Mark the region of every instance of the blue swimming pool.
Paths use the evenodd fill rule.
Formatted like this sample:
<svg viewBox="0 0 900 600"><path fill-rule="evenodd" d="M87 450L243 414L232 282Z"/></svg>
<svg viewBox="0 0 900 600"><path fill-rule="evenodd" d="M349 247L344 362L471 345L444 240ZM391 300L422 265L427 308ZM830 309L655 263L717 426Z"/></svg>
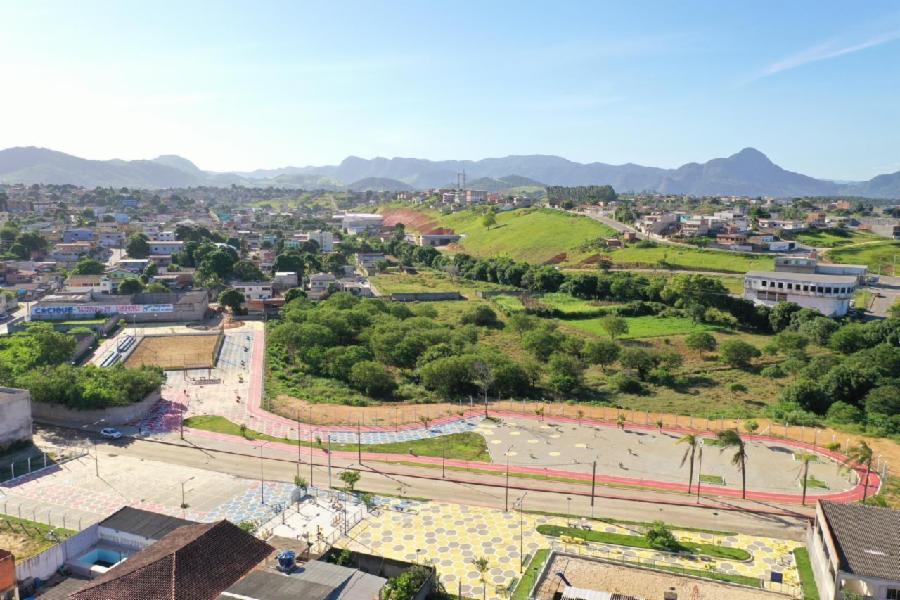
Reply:
<svg viewBox="0 0 900 600"><path fill-rule="evenodd" d="M74 564L87 570L97 570L104 571L111 568L126 558L125 556L118 552L101 548L95 548L72 561Z"/></svg>

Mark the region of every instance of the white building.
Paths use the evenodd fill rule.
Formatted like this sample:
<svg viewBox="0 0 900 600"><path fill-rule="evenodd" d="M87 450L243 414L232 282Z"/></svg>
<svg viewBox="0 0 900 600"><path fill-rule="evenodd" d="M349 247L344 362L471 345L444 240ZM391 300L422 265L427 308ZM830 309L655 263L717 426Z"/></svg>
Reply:
<svg viewBox="0 0 900 600"><path fill-rule="evenodd" d="M817 503L815 524L807 531L807 546L819 596L823 600L842 600L847 592L857 597L874 600L900 600L900 511L857 504L848 504L820 501Z"/></svg>
<svg viewBox="0 0 900 600"><path fill-rule="evenodd" d="M250 301L267 300L272 298L274 294L271 282L233 282L231 285L232 288L242 293L246 301Z"/></svg>
<svg viewBox="0 0 900 600"><path fill-rule="evenodd" d="M850 304L857 287L858 281L856 277L843 275L831 275L814 273L772 272L747 272L744 279L744 298L763 305L772 306L780 302L792 302L802 307L817 310L826 316L833 317L843 316L848 312Z"/></svg>
<svg viewBox="0 0 900 600"><path fill-rule="evenodd" d="M104 274L99 275L69 275L65 282L65 291L77 293L95 291L99 293L112 293L114 285L109 276Z"/></svg>
<svg viewBox="0 0 900 600"><path fill-rule="evenodd" d="M149 242L150 250L149 254L154 255L170 255L175 254L181 251L183 247L183 241L161 241L153 240Z"/></svg>
<svg viewBox="0 0 900 600"><path fill-rule="evenodd" d="M153 241L176 241L175 231L159 231L152 234L151 239Z"/></svg>
<svg viewBox="0 0 900 600"><path fill-rule="evenodd" d="M334 218L340 220L342 230L349 234L356 234L379 231L383 225L383 216L378 214L364 213L347 213L338 215Z"/></svg>
<svg viewBox="0 0 900 600"><path fill-rule="evenodd" d="M328 253L333 252L334 248L334 238L332 232L320 230L302 232L294 238L301 242L308 241L315 241L318 245L321 252ZM380 223L377 227L380 228Z"/></svg>
<svg viewBox="0 0 900 600"><path fill-rule="evenodd" d="M15 443L25 441L32 441L32 424L31 401L30 393L26 390L0 387L0 451Z"/></svg>
<svg viewBox="0 0 900 600"><path fill-rule="evenodd" d="M298 277L296 272L276 272L272 280L273 286L279 287L282 289L297 287L298 283Z"/></svg>

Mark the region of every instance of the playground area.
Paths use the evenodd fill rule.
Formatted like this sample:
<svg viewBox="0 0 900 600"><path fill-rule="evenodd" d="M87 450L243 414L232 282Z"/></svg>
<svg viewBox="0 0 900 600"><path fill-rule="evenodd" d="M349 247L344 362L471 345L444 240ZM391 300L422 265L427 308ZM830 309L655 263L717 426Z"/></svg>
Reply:
<svg viewBox="0 0 900 600"><path fill-rule="evenodd" d="M486 437L493 462L525 467L590 474L595 460L598 478L607 483L645 482L653 487L658 483L686 485L689 473L689 459L681 463L688 446L678 442L682 434L671 430L631 425L620 428L613 424L579 423L508 417L501 420L483 420L474 431ZM782 440L772 440L758 436L745 436L747 489L756 492L797 494L801 487L803 463L799 458L805 451ZM736 449L716 447L714 435L702 439L702 461L697 461L704 485L711 494L717 488L741 488L741 472L731 462ZM832 493L850 489L857 483L857 473L842 471L823 449L808 465L808 494ZM695 466L694 481L699 470Z"/></svg>
<svg viewBox="0 0 900 600"><path fill-rule="evenodd" d="M209 369L215 366L216 356L224 338L220 332L215 333L172 335L150 335L140 338L135 348L125 361L125 365L129 367L136 367L144 365L157 366L165 370Z"/></svg>
<svg viewBox="0 0 900 600"><path fill-rule="evenodd" d="M357 497L340 492L333 492L326 490L310 489L310 494L289 506L260 527L261 536L267 538L271 536L301 541L309 547L312 556L322 554L355 525L368 516L367 508Z"/></svg>

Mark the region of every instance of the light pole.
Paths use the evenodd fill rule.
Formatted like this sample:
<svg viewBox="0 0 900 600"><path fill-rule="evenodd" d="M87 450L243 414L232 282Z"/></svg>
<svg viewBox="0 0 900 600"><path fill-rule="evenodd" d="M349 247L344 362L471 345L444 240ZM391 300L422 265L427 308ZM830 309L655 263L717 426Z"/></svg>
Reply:
<svg viewBox="0 0 900 600"><path fill-rule="evenodd" d="M314 434L313 430L310 430L309 451L309 457L310 477L309 486L312 487L313 485L313 446Z"/></svg>
<svg viewBox="0 0 900 600"><path fill-rule="evenodd" d="M525 492L520 498L517 504L519 509L520 515L520 575L523 571L524 567L524 547L523 542L524 520L523 512L524 508L524 500L528 493L529 492Z"/></svg>
<svg viewBox="0 0 900 600"><path fill-rule="evenodd" d="M264 475L264 463L263 448L270 442L266 441L259 444L260 454L260 494L261 504L265 505L265 494L264 489L265 484Z"/></svg>
<svg viewBox="0 0 900 600"><path fill-rule="evenodd" d="M331 452L331 444L330 431L327 434L327 451L326 451L328 459L328 489L331 490L332 488L332 469L331 465L332 461Z"/></svg>
<svg viewBox="0 0 900 600"><path fill-rule="evenodd" d="M184 511L187 507L185 496L185 484L193 479L197 476L193 476L181 482L181 507Z"/></svg>
<svg viewBox="0 0 900 600"><path fill-rule="evenodd" d="M87 434L92 444L95 462L95 473L96 477L100 478L99 471L99 458L97 448L96 440L90 436L90 432L86 428L95 426L105 421L105 418L96 421L92 423L81 426L81 429L89 432Z"/></svg>
<svg viewBox="0 0 900 600"><path fill-rule="evenodd" d="M505 451L506 459L506 465L505 488L505 512L508 512L509 496L509 454L514 446L512 445Z"/></svg>

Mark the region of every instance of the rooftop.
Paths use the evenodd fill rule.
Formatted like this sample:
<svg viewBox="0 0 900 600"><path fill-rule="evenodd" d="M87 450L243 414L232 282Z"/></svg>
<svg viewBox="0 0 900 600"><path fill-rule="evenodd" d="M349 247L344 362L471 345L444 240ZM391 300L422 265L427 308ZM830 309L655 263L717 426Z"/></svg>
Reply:
<svg viewBox="0 0 900 600"><path fill-rule="evenodd" d="M126 506L113 514L99 524L106 528L141 536L148 539L159 540L180 527L197 524L194 522L158 513L137 509Z"/></svg>
<svg viewBox="0 0 900 600"><path fill-rule="evenodd" d="M855 276L821 274L817 273L799 273L778 271L778 272L771 271L769 272L747 272L744 277L755 278L763 278L775 280L820 283L828 284L851 285L856 284L858 280Z"/></svg>
<svg viewBox="0 0 900 600"><path fill-rule="evenodd" d="M830 529L840 561L842 571L859 576L885 579L891 581L900 581L900 518L900 511L857 504L844 504L825 501L820 501L820 506Z"/></svg>

